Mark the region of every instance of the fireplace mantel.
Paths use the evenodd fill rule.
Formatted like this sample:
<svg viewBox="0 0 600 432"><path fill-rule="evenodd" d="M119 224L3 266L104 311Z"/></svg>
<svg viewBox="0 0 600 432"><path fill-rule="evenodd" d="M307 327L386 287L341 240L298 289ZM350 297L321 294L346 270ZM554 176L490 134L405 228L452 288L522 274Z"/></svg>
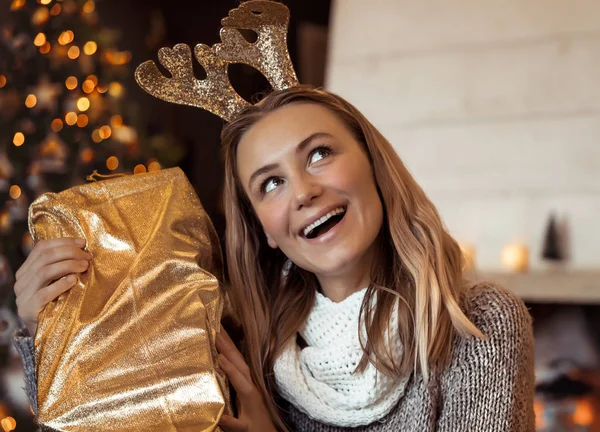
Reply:
<svg viewBox="0 0 600 432"><path fill-rule="evenodd" d="M600 270L549 270L547 271L534 271L523 273L478 272L476 279L495 282L514 292L527 302L552 303L600 304Z"/></svg>

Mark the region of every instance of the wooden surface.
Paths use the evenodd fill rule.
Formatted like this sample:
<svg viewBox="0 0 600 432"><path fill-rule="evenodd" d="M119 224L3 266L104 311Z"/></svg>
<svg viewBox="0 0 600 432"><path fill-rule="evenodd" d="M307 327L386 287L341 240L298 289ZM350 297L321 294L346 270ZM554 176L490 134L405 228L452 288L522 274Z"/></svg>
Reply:
<svg viewBox="0 0 600 432"><path fill-rule="evenodd" d="M495 282L514 292L527 302L556 303L600 304L600 270L580 271L556 270L536 271L524 273L497 273L481 272L477 274L477 279Z"/></svg>

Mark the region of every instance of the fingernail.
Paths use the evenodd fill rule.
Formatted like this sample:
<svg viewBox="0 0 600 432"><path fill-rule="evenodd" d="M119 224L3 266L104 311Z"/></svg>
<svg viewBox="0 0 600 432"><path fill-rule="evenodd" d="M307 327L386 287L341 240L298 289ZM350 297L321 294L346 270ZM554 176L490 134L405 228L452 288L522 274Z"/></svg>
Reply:
<svg viewBox="0 0 600 432"><path fill-rule="evenodd" d="M77 281L77 277L74 275L72 274L68 276L67 277L66 279L68 283L73 284Z"/></svg>
<svg viewBox="0 0 600 432"><path fill-rule="evenodd" d="M78 239L75 240L75 243L80 247L84 247L86 245L86 241L83 239L78 238Z"/></svg>

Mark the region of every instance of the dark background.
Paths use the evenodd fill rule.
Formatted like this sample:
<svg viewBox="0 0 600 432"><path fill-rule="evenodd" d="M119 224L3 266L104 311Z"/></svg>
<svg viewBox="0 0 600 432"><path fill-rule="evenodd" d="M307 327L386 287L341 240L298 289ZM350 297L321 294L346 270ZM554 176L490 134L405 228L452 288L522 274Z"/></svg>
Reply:
<svg viewBox="0 0 600 432"><path fill-rule="evenodd" d="M240 1L222 0L179 2L159 0L131 1L102 0L97 2L97 9L103 25L117 29L121 32L120 48L132 52L132 70L139 64L149 59L157 61L157 48L183 43L193 46L198 43L210 45L219 42L220 19L227 16L229 10L238 6ZM187 154L179 165L185 172L214 223L219 235L223 236L224 222L219 203L223 176L223 166L220 151L220 134L224 121L218 117L200 109L167 103L150 96L137 86L131 73L131 79L123 83L127 89L127 97L136 99L144 108L149 127L170 132L186 146ZM290 8L291 16L288 34L288 48L300 81L306 84L323 86L326 46L326 39L331 0L285 0L285 4ZM269 90L268 84L261 74L249 67L233 64L230 68L230 79L239 94L250 100L254 95ZM148 42L147 35L153 33L152 22L162 21L164 25L164 36L157 44ZM313 47L302 46L307 34L318 34L321 46ZM309 32L303 31L309 26Z"/></svg>

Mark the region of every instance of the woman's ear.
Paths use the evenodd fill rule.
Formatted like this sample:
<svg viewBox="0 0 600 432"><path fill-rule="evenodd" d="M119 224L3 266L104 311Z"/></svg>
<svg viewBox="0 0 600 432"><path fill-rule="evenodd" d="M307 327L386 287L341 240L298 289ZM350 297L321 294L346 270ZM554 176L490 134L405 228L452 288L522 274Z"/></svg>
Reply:
<svg viewBox="0 0 600 432"><path fill-rule="evenodd" d="M268 243L271 248L275 249L278 247L277 244L269 234L265 233L267 240Z"/></svg>

